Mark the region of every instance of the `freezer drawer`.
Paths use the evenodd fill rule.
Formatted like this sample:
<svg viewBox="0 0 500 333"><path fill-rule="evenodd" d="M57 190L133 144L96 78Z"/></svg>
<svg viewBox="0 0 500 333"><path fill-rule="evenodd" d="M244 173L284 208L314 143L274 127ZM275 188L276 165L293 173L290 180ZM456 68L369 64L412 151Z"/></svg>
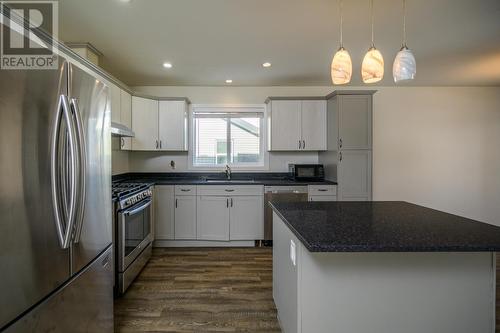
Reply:
<svg viewBox="0 0 500 333"><path fill-rule="evenodd" d="M65 333L69 332L76 333L113 333L113 274L112 245L107 250L78 275L68 282L65 286L6 329L5 333L33 332L42 333Z"/></svg>

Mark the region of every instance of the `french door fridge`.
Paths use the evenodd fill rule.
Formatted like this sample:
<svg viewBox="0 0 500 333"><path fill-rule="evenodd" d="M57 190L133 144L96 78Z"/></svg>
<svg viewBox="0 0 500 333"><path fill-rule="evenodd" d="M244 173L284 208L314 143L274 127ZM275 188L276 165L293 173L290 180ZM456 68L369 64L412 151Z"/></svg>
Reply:
<svg viewBox="0 0 500 333"><path fill-rule="evenodd" d="M110 115L108 104L108 88L89 72L59 57L59 70L0 70L0 332L113 332L113 268L112 251L111 156Z"/></svg>

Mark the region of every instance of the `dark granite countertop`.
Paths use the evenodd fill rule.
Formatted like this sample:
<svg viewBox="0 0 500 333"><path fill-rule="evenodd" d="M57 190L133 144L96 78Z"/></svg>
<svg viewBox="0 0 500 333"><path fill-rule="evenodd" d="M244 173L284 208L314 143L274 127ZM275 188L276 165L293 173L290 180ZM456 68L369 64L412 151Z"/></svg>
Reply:
<svg viewBox="0 0 500 333"><path fill-rule="evenodd" d="M234 172L232 175L232 181L224 181L224 174L220 173L208 173L180 172L178 173L130 173L113 176L113 181L142 182L150 182L159 185L253 185L276 186L318 185L335 185L338 183L331 181L312 182L310 181L296 181L290 178L288 173L276 173L272 172L260 173L256 173L244 172L246 173ZM217 182L207 182L207 179L217 180Z"/></svg>
<svg viewBox="0 0 500 333"><path fill-rule="evenodd" d="M406 202L384 202L297 202L293 203L279 202L270 202L271 206L308 250L312 252L432 252L436 251L451 252L459 252L500 251L500 227L484 223Z"/></svg>

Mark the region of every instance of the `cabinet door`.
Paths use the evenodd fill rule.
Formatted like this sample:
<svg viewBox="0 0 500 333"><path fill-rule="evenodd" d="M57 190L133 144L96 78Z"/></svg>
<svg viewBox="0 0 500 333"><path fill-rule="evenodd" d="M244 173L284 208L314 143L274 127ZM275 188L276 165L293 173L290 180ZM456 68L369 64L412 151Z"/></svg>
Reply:
<svg viewBox="0 0 500 333"><path fill-rule="evenodd" d="M132 96L132 129L135 133L135 136L132 140L132 150L157 150L158 134L158 101Z"/></svg>
<svg viewBox="0 0 500 333"><path fill-rule="evenodd" d="M326 100L304 100L302 103L301 119L302 123L301 134L302 132L302 149L311 151L326 150L327 148L327 136L326 129L327 123Z"/></svg>
<svg viewBox="0 0 500 333"><path fill-rule="evenodd" d="M194 240L197 238L196 227L196 196L175 196L175 240Z"/></svg>
<svg viewBox="0 0 500 333"><path fill-rule="evenodd" d="M121 123L121 105L120 107L121 98L120 93L121 95L121 90L118 86L111 84L110 83L111 105L111 120L112 122Z"/></svg>
<svg viewBox="0 0 500 333"><path fill-rule="evenodd" d="M159 101L159 130L160 150L166 150L183 151L187 150L186 142L187 144L187 105L185 101Z"/></svg>
<svg viewBox="0 0 500 333"><path fill-rule="evenodd" d="M197 196L197 239L204 240L208 240L229 241L229 197L211 196Z"/></svg>
<svg viewBox="0 0 500 333"><path fill-rule="evenodd" d="M156 198L155 203L155 239L169 240L174 239L174 186L166 185L159 185L155 187L155 194Z"/></svg>
<svg viewBox="0 0 500 333"><path fill-rule="evenodd" d="M264 223L263 219L264 215L263 206L263 196L235 196L230 198L230 240L260 240L264 238Z"/></svg>
<svg viewBox="0 0 500 333"><path fill-rule="evenodd" d="M121 89L121 104L120 102L121 108L121 123L129 128L132 128L132 100L131 95L127 92ZM122 138L121 143L121 150L131 150L131 138Z"/></svg>
<svg viewBox="0 0 500 333"><path fill-rule="evenodd" d="M339 147L341 139L341 149L371 149L372 145L372 95L347 95L345 96L339 96Z"/></svg>
<svg viewBox="0 0 500 333"><path fill-rule="evenodd" d="M367 201L371 200L372 186L372 171L371 167L372 163L372 152L368 150L344 150L339 153L338 174L337 183L338 181L338 201Z"/></svg>
<svg viewBox="0 0 500 333"><path fill-rule="evenodd" d="M281 151L290 151L299 150L299 142L301 139L301 100L276 100L271 102L271 130L270 132L271 136L270 140L271 140L270 150Z"/></svg>

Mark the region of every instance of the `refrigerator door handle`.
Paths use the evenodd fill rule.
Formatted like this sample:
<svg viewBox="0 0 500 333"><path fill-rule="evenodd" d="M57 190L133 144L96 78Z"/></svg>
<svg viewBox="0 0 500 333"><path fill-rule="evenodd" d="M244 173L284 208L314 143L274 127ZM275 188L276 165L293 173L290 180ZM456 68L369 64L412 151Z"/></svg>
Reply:
<svg viewBox="0 0 500 333"><path fill-rule="evenodd" d="M66 95L60 94L59 98L51 146L51 188L53 207L55 218L57 232L61 248L66 249L69 247L75 218L76 194L76 186L77 162L75 137L76 135L71 117L69 103ZM59 142L60 136L60 131L63 117L66 124L69 143L70 166L70 191L69 208L65 209L61 206L66 204L66 200L60 196L61 192L60 187L60 179L58 173L61 161L59 160L60 156L59 151L60 146ZM64 215L61 210L69 212ZM67 230L63 230L65 226Z"/></svg>
<svg viewBox="0 0 500 333"><path fill-rule="evenodd" d="M78 100L75 98L70 98L70 105L75 121L78 139L77 141L79 156L79 170L80 172L77 189L78 193L76 220L74 240L74 243L78 243L80 240L84 218L86 190L86 142L81 113L78 104Z"/></svg>

